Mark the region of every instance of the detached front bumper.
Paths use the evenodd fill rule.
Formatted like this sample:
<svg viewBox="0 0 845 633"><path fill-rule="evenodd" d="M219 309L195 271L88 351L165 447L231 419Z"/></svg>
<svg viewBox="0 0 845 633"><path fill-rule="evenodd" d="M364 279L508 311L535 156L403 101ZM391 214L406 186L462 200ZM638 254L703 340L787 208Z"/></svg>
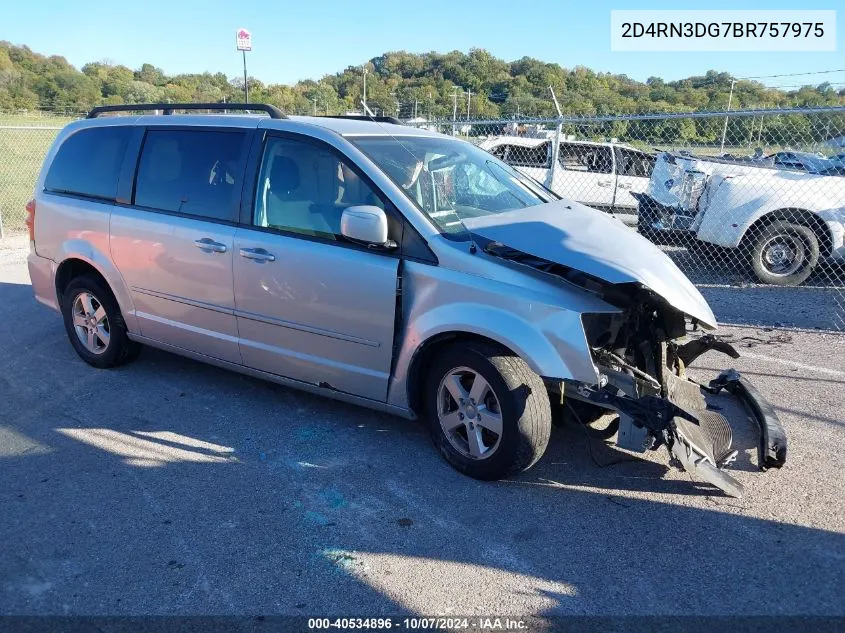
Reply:
<svg viewBox="0 0 845 633"><path fill-rule="evenodd" d="M710 389L717 391L725 389L742 400L755 419L760 429L760 436L758 444L758 460L759 468L764 471L770 468L779 468L783 466L786 460L787 448L787 438L781 423L771 404L763 397L751 383L737 372L731 369L721 373L717 378L710 382Z"/></svg>
<svg viewBox="0 0 845 633"><path fill-rule="evenodd" d="M758 451L758 466L762 471L783 466L786 460L787 440L782 426L773 408L749 382L733 369L726 370L706 386L688 379L683 369L677 373L666 371L660 381L641 372L621 371L617 368L602 366L602 385L589 386L582 383L564 382L564 395L619 412L617 445L628 450L643 451L665 445L674 459L687 471L723 490L728 495L738 497L743 495L743 486L730 475L729 469L738 454L732 447L734 426L746 420L728 420L722 412L708 404L707 397L726 391L742 403L744 411L754 419L759 429ZM688 359L724 345L711 337L703 337L686 348L676 350L682 359L684 350ZM738 356L731 347L729 354Z"/></svg>

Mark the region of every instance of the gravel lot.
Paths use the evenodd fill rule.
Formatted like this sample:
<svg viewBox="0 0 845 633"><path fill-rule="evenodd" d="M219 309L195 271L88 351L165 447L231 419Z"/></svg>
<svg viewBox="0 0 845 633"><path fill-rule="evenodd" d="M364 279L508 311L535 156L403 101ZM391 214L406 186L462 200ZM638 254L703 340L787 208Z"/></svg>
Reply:
<svg viewBox="0 0 845 633"><path fill-rule="evenodd" d="M460 476L438 457L421 425L300 393L152 350L120 370L98 371L83 364L68 345L59 316L33 301L25 267L25 243L17 238L0 244L0 614L399 614L821 614L844 615L845 557L845 423L842 412L845 335L740 327L725 327L745 356L735 363L776 406L790 439L788 463L781 471L755 472L752 428L737 429L740 455L736 475L747 488L743 500L730 499L668 466L665 450L636 458L593 440L591 461L586 438L577 428L556 429L545 458L532 470L507 482L481 483ZM699 360L694 373L703 378L731 362L712 353Z"/></svg>

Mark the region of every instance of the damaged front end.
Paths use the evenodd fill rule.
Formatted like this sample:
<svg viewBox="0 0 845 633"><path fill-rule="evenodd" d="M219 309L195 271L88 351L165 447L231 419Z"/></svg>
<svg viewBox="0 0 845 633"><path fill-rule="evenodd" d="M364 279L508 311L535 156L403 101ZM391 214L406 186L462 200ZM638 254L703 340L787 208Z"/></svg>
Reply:
<svg viewBox="0 0 845 633"><path fill-rule="evenodd" d="M696 382L687 375L686 368L697 358L709 350L717 351L736 359L740 356L732 346L708 334L680 343L687 334L687 321L684 314L667 305L645 288L629 288L627 305L620 314L583 314L585 331L600 378L598 385L564 380L562 396L619 413L617 445L624 449L642 452L666 446L675 461L687 471L719 488L729 495L739 497L743 491L742 485L726 471L738 453L732 447L732 428L724 414L708 405L707 397L724 390L739 398L759 425L758 463L761 470L782 467L786 456L786 436L773 409L752 386L733 369L726 370L707 385Z"/></svg>
<svg viewBox="0 0 845 633"><path fill-rule="evenodd" d="M729 345L708 334L687 339L688 329L715 329L716 317L698 290L667 255L657 247L607 215L574 202L562 201L465 221L486 255L546 274L597 297L612 310L582 314L584 333L598 377L596 385L570 379L549 387L589 412L594 420L609 410L619 413L617 445L637 452L666 446L679 465L733 496L741 496L742 486L725 471L735 457L731 423L706 400L725 390L741 400L760 427L758 462L762 470L783 466L786 454L786 438L774 410L746 380L729 369L705 386L689 378L686 368L703 353L714 350L737 359L738 353Z"/></svg>

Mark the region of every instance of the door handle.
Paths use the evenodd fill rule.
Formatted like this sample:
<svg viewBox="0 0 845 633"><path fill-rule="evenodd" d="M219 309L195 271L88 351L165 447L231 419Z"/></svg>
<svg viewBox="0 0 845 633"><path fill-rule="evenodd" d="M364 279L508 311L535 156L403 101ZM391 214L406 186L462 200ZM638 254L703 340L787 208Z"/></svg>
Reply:
<svg viewBox="0 0 845 633"><path fill-rule="evenodd" d="M632 188L632 184L628 183L620 183L616 186L621 189L630 189Z"/></svg>
<svg viewBox="0 0 845 633"><path fill-rule="evenodd" d="M202 250L209 252L224 253L227 251L227 246L210 238L206 237L194 241L194 245Z"/></svg>
<svg viewBox="0 0 845 633"><path fill-rule="evenodd" d="M240 256L257 261L275 261L275 256L263 249L259 248L255 249L241 248L239 252Z"/></svg>
<svg viewBox="0 0 845 633"><path fill-rule="evenodd" d="M598 181L598 186L603 187L608 187L612 186L612 181Z"/></svg>

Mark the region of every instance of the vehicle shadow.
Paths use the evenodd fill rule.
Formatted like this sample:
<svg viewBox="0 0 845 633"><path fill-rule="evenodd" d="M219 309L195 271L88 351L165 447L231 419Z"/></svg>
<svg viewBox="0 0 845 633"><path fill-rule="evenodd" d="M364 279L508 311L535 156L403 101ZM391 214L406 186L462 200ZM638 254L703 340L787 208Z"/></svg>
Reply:
<svg viewBox="0 0 845 633"><path fill-rule="evenodd" d="M420 425L244 378L154 351L111 378L72 360L75 388L59 387L56 400L45 397L56 377L44 377L45 396L34 408L32 395L4 385L3 429L17 437L0 461L10 484L0 495L5 509L0 524L7 537L0 549L8 590L0 600L5 613L254 613L321 614L456 613L609 614L842 613L838 589L844 579L845 535L742 515L741 505L684 476L668 480L666 465L640 460L600 468L591 463L578 428L557 431L545 457L533 470L504 482L476 482L456 473L439 458ZM593 455L600 465L621 457L621 451L593 442ZM103 400L103 389L118 389L119 398ZM698 496L706 507L691 505Z"/></svg>
<svg viewBox="0 0 845 633"><path fill-rule="evenodd" d="M663 482L659 466L645 462L608 476L568 458L576 447L557 441L537 469L509 481L483 484L458 475L438 459L421 434L404 432L405 420L363 414L341 404L338 419L306 436L249 422L234 434L204 431L191 422L193 411L182 409L166 422L152 423L146 416L101 416L97 423L116 437L97 442L56 432L51 423L68 429L67 413L21 420L12 428L49 448L2 458L11 485L2 494L5 511L0 523L9 539L0 548L8 590L0 600L5 613L214 613L351 614L449 613L618 614L840 613L845 535L746 516L714 501L712 508L690 507L689 498L706 492L688 481ZM123 452L118 436L138 436L137 426L151 426L144 444L128 442L139 454ZM359 424L371 423L391 439L390 443L368 433L367 446L354 437ZM665 502L659 492L680 496L682 503ZM468 585L475 588L469 599L461 591ZM155 437L168 432L169 444Z"/></svg>

